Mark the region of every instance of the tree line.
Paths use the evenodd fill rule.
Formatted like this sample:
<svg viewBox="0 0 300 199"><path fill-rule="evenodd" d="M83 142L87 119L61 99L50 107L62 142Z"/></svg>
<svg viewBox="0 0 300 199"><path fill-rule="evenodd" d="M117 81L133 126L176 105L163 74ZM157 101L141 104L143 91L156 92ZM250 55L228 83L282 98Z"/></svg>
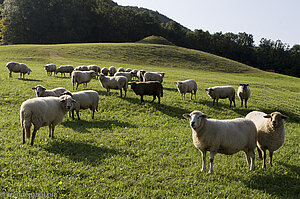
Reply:
<svg viewBox="0 0 300 199"><path fill-rule="evenodd" d="M1 7L1 17L0 24L1 42L4 44L38 43L42 44L63 43L86 42L133 42L138 41L148 36L153 35L162 36L176 45L207 52L235 60L260 69L267 70L272 70L279 73L300 77L300 45L295 45L291 47L287 44L282 43L280 40L274 41L264 38L262 38L258 46L254 45L253 35L245 33L225 33L219 32L212 34L207 31L199 29L192 31L156 12L138 8L118 6L115 2L108 0L6 0L0 1Z"/></svg>

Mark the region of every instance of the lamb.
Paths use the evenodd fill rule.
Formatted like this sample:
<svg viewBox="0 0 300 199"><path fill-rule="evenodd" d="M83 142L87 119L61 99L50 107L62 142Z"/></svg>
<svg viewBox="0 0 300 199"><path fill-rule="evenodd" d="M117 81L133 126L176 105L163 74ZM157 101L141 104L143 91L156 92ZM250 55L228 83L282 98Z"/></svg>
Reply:
<svg viewBox="0 0 300 199"><path fill-rule="evenodd" d="M56 66L55 64L48 64L44 66L44 68L46 71L48 76L52 76L52 72L53 72L55 76Z"/></svg>
<svg viewBox="0 0 300 199"><path fill-rule="evenodd" d="M262 168L266 169L266 150L269 150L269 164L272 168L272 162L273 152L280 148L283 145L285 136L284 120L289 118L279 112L274 112L270 114L267 114L263 112L256 111L252 111L246 115L246 118L252 120L256 126L257 130L257 144L259 155L259 157L263 159Z"/></svg>
<svg viewBox="0 0 300 199"><path fill-rule="evenodd" d="M94 119L94 114L96 110L98 113L98 108L99 96L98 92L91 90L84 90L86 91L75 92L77 93L72 93L68 91L64 92L63 95L70 95L76 102L72 108L70 109L70 113L72 113L72 117L74 120L74 112L75 110L78 118L78 120L80 120L79 111L81 109L88 109L88 107L91 111L91 118Z"/></svg>
<svg viewBox="0 0 300 199"><path fill-rule="evenodd" d="M129 82L130 80L131 82L131 80L134 75L133 73L129 72L117 72L117 74L116 72L114 76L123 76L127 78Z"/></svg>
<svg viewBox="0 0 300 199"><path fill-rule="evenodd" d="M205 171L206 167L206 155L207 151L210 151L210 166L209 173L212 174L213 172L213 166L214 156L218 153L229 155L231 155L240 151L244 151L245 153L247 162L250 166L250 170L254 170L254 165L256 142L256 129L255 125L251 120L243 118L238 118L230 120L225 120L207 119L207 115L195 110L189 114L184 114L183 117L190 119L190 126L192 129L192 134L194 146L199 149L202 154L202 168L201 172Z"/></svg>
<svg viewBox="0 0 300 199"><path fill-rule="evenodd" d="M9 77L12 77L12 72L16 73L20 73L20 78L22 78L22 74L24 79L25 77L26 72L29 75L32 71L27 65L23 63L13 62L8 62L6 65L7 69L8 67L9 73Z"/></svg>
<svg viewBox="0 0 300 199"><path fill-rule="evenodd" d="M109 74L110 76L114 76L114 75L117 71L115 67L114 66L110 66L108 70L109 70Z"/></svg>
<svg viewBox="0 0 300 199"><path fill-rule="evenodd" d="M153 97L153 101L152 99L151 104L158 96L158 104L160 104L160 97L163 97L163 88L161 83L157 81L151 81L147 82L134 82L130 83L132 89L136 95L140 95L141 97L141 103L144 102L143 97L145 95L152 95Z"/></svg>
<svg viewBox="0 0 300 199"><path fill-rule="evenodd" d="M110 89L120 90L120 97L122 97L122 88L125 92L124 97L126 97L126 93L128 88L128 79L126 77L122 76L117 76L111 77L103 75L105 74L100 74L99 78L100 84L101 84L103 88L107 89L107 92L109 95Z"/></svg>
<svg viewBox="0 0 300 199"><path fill-rule="evenodd" d="M125 72L125 69L123 67L119 67L121 68L118 68L117 72Z"/></svg>
<svg viewBox="0 0 300 199"><path fill-rule="evenodd" d="M74 71L73 70L72 75L71 81L73 85L73 89L74 91L74 86L77 82L76 91L79 85L80 84L84 84L86 88L88 82L90 82L93 77L96 77L96 75L95 71Z"/></svg>
<svg viewBox="0 0 300 199"><path fill-rule="evenodd" d="M33 86L32 90L36 90L36 96L39 97L46 97L51 96L58 97L63 93L68 90L66 89L61 87L50 90L46 90L46 88L41 85L38 85L34 87Z"/></svg>
<svg viewBox="0 0 300 199"><path fill-rule="evenodd" d="M108 76L109 71L107 67L104 67L101 69L101 73L105 75L106 76Z"/></svg>
<svg viewBox="0 0 300 199"><path fill-rule="evenodd" d="M187 93L191 93L191 101L192 99L193 93L195 96L195 101L196 99L196 94L197 88L197 84L195 80L184 80L186 81L182 81L174 82L174 84L176 84L178 90L181 95L181 99L184 100L185 98L185 94Z"/></svg>
<svg viewBox="0 0 300 199"><path fill-rule="evenodd" d="M144 75L144 82L151 81L159 81L161 84L163 81L164 73L150 72L146 72Z"/></svg>
<svg viewBox="0 0 300 199"><path fill-rule="evenodd" d="M218 107L218 101L219 99L223 99L228 98L230 102L230 108L232 104L232 102L234 103L234 107L236 106L235 103L235 89L233 87L229 86L218 86L210 88L204 90L206 90L208 95L213 99L213 107L216 99L217 105Z"/></svg>
<svg viewBox="0 0 300 199"><path fill-rule="evenodd" d="M91 70L95 71L97 76L100 74L101 70L99 66L95 65L88 65L87 68L88 66L88 70L90 70L91 72Z"/></svg>
<svg viewBox="0 0 300 199"><path fill-rule="evenodd" d="M89 71L89 68L86 66L79 66L74 69L76 71Z"/></svg>
<svg viewBox="0 0 300 199"><path fill-rule="evenodd" d="M61 77L63 73L64 75L65 77L65 73L69 73L70 74L70 78L71 76L72 71L73 73L74 67L70 65L64 65L60 66L57 70L56 68L55 74L60 73L61 73Z"/></svg>
<svg viewBox="0 0 300 199"><path fill-rule="evenodd" d="M31 145L33 145L36 133L41 127L45 126L49 126L49 137L54 138L54 130L56 125L60 123L63 119L65 114L70 110L75 102L76 101L69 96L63 96L59 97L53 97L35 98L27 100L22 103L20 110L20 120L23 131L23 144L25 144L25 133L28 140L30 137L30 132L31 124L35 125L32 134Z"/></svg>
<svg viewBox="0 0 300 199"><path fill-rule="evenodd" d="M140 70L138 71L137 72L137 76L140 82L142 82L144 79L144 74L147 72L144 70Z"/></svg>
<svg viewBox="0 0 300 199"><path fill-rule="evenodd" d="M240 84L239 88L238 86L237 96L240 98L241 102L241 107L243 107L243 99L245 102L245 108L247 108L247 102L250 96L251 92L249 86L249 84Z"/></svg>

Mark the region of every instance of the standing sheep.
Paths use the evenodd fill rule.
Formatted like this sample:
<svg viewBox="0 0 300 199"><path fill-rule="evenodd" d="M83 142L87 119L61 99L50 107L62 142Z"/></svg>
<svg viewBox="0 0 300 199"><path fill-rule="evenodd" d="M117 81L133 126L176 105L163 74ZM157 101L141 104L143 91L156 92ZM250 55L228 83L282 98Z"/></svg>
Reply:
<svg viewBox="0 0 300 199"><path fill-rule="evenodd" d="M181 99L184 100L185 98L185 94L187 93L191 93L191 101L192 99L193 93L195 96L195 101L196 99L196 94L197 88L197 84L195 80L184 80L186 81L182 81L174 82L174 84L176 84L178 90L181 95Z"/></svg>
<svg viewBox="0 0 300 199"><path fill-rule="evenodd" d="M68 91L63 93L63 95L70 95L76 102L72 108L70 109L70 113L72 113L72 117L74 120L74 112L75 110L78 118L78 120L80 120L79 111L81 109L90 109L91 111L91 118L94 119L94 114L96 110L98 113L98 108L99 96L98 92L91 90L84 90L86 91L75 92L77 93L72 93Z"/></svg>
<svg viewBox="0 0 300 199"><path fill-rule="evenodd" d="M109 76L114 76L114 75L117 71L115 67L114 66L110 66L108 70L109 70Z"/></svg>
<svg viewBox="0 0 300 199"><path fill-rule="evenodd" d="M132 78L134 75L134 73L130 72L117 72L117 74L116 72L114 76L122 76L127 77L128 81L128 82L132 80Z"/></svg>
<svg viewBox="0 0 300 199"><path fill-rule="evenodd" d="M250 170L254 170L254 165L256 142L256 128L254 123L250 120L242 118L238 118L230 120L225 120L207 119L207 115L206 115L199 111L194 111L189 114L184 114L183 117L190 119L190 126L192 129L192 134L194 146L199 149L202 154L202 168L201 172L205 171L206 167L206 155L207 151L210 151L210 166L209 173L212 174L213 172L213 166L214 156L218 153L229 155L235 154L240 151L244 151L245 153L247 162L250 166Z"/></svg>
<svg viewBox="0 0 300 199"><path fill-rule="evenodd" d="M56 65L54 64L48 64L44 66L44 68L46 71L48 76L51 76L53 71L55 77Z"/></svg>
<svg viewBox="0 0 300 199"><path fill-rule="evenodd" d="M54 130L56 125L60 123L63 119L65 114L72 108L72 104L76 102L69 96L63 96L59 97L55 97L35 98L27 100L22 103L20 110L20 120L23 131L23 145L25 142L25 134L28 139L30 138L30 133L31 123L35 126L32 134L31 145L33 145L36 133L41 127L45 126L49 126L49 137L54 138Z"/></svg>
<svg viewBox="0 0 300 199"><path fill-rule="evenodd" d="M74 67L70 65L64 65L60 66L57 70L56 68L55 74L60 73L61 73L61 77L63 73L64 75L65 77L65 73L69 73L70 74L70 78L71 76L72 71L73 73Z"/></svg>
<svg viewBox="0 0 300 199"><path fill-rule="evenodd" d="M8 62L6 65L7 69L8 67L9 73L9 77L12 77L12 72L16 73L20 73L20 78L22 78L22 74L24 79L25 77L26 72L29 75L32 71L26 64L15 62Z"/></svg>
<svg viewBox="0 0 300 199"><path fill-rule="evenodd" d="M89 68L86 66L78 66L73 70L78 71L89 71Z"/></svg>
<svg viewBox="0 0 300 199"><path fill-rule="evenodd" d="M121 68L118 68L117 72L125 72L125 69L123 67L119 67Z"/></svg>
<svg viewBox="0 0 300 199"><path fill-rule="evenodd" d="M145 82L150 81L159 81L161 84L163 81L164 73L156 72L146 72L144 75L144 80Z"/></svg>
<svg viewBox="0 0 300 199"><path fill-rule="evenodd" d="M93 77L96 77L96 73L93 71L73 71L71 81L73 85L73 91L74 89L74 85L77 84L76 87L76 91L79 85L80 84L84 84L86 89L87 85L87 83L90 82Z"/></svg>
<svg viewBox="0 0 300 199"><path fill-rule="evenodd" d="M106 76L108 76L109 71L107 67L104 67L101 69L101 73L105 75Z"/></svg>
<svg viewBox="0 0 300 199"><path fill-rule="evenodd" d="M141 99L141 103L144 102L143 97L145 95L149 95L153 96L153 101L152 99L151 104L158 96L158 104L160 104L160 97L163 97L163 88L161 83L157 81L151 81L147 82L134 82L130 83L131 87L131 88L135 93L136 95L140 95Z"/></svg>
<svg viewBox="0 0 300 199"><path fill-rule="evenodd" d="M241 107L243 107L243 99L245 102L245 108L247 108L247 102L250 96L251 92L249 86L249 84L240 84L240 86L238 88L237 94L241 101Z"/></svg>
<svg viewBox="0 0 300 199"><path fill-rule="evenodd" d="M46 88L41 85L38 85L34 87L33 86L32 90L36 90L36 96L39 97L47 97L49 96L58 97L63 93L68 90L66 89L61 87L50 90L46 90Z"/></svg>
<svg viewBox="0 0 300 199"><path fill-rule="evenodd" d="M257 111L253 111L246 115L246 118L252 120L254 123L257 129L257 143L259 155L259 157L263 159L262 168L266 168L266 150L269 150L269 164L272 168L272 160L273 152L280 148L283 145L285 136L284 120L289 118L288 117L288 116L283 115L279 112L274 112L270 114L268 114L261 112Z"/></svg>
<svg viewBox="0 0 300 199"><path fill-rule="evenodd" d="M88 70L90 70L91 72L91 70L95 71L97 76L101 73L101 70L99 66L95 65L88 65L87 68L88 66Z"/></svg>
<svg viewBox="0 0 300 199"><path fill-rule="evenodd" d="M213 99L213 107L216 99L217 105L218 107L218 100L220 99L224 99L228 98L230 102L230 108L232 104L232 102L234 103L234 107L236 106L235 103L235 89L233 87L229 86L218 86L210 88L204 90L206 90L208 95Z"/></svg>
<svg viewBox="0 0 300 199"><path fill-rule="evenodd" d="M101 84L103 88L107 89L107 92L109 95L110 89L120 90L120 97L122 97L122 88L125 92L124 97L126 97L126 93L128 88L128 79L126 77L122 76L117 76L111 77L103 75L105 74L100 74L99 78L100 84Z"/></svg>

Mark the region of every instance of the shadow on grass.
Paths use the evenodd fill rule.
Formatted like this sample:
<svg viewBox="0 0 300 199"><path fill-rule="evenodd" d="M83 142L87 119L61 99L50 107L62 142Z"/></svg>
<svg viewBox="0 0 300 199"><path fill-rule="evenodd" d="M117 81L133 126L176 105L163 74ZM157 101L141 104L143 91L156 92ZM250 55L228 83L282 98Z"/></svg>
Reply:
<svg viewBox="0 0 300 199"><path fill-rule="evenodd" d="M29 81L36 82L42 82L42 80L31 79L19 78L17 79L19 80L26 81L31 82Z"/></svg>
<svg viewBox="0 0 300 199"><path fill-rule="evenodd" d="M126 122L121 122L117 120L103 120L99 121L97 120L89 121L81 120L73 119L75 120L70 119L72 120L62 122L61 124L65 127L71 128L72 129L77 132L84 133L91 133L89 129L110 129L114 126L123 127L133 127L135 126L131 124Z"/></svg>
<svg viewBox="0 0 300 199"><path fill-rule="evenodd" d="M125 156L129 154L125 151L120 151L103 146L99 147L100 146L95 146L91 144L82 142L75 142L73 141L56 139L52 142L49 143L44 149L50 153L59 154L66 157L75 162L82 162L89 165L95 166L100 163L104 159L114 156L118 155Z"/></svg>

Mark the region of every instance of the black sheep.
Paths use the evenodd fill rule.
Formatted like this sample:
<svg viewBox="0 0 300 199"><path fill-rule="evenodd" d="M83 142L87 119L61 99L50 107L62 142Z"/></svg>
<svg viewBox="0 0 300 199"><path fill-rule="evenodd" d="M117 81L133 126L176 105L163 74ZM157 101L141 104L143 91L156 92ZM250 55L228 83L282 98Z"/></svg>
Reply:
<svg viewBox="0 0 300 199"><path fill-rule="evenodd" d="M161 83L157 81L150 81L146 82L134 82L130 83L131 87L131 88L135 93L136 95L140 95L141 97L141 102L144 102L143 97L145 95L152 95L153 97L153 101L152 99L151 104L158 96L158 104L160 104L160 97L163 97L163 88Z"/></svg>

